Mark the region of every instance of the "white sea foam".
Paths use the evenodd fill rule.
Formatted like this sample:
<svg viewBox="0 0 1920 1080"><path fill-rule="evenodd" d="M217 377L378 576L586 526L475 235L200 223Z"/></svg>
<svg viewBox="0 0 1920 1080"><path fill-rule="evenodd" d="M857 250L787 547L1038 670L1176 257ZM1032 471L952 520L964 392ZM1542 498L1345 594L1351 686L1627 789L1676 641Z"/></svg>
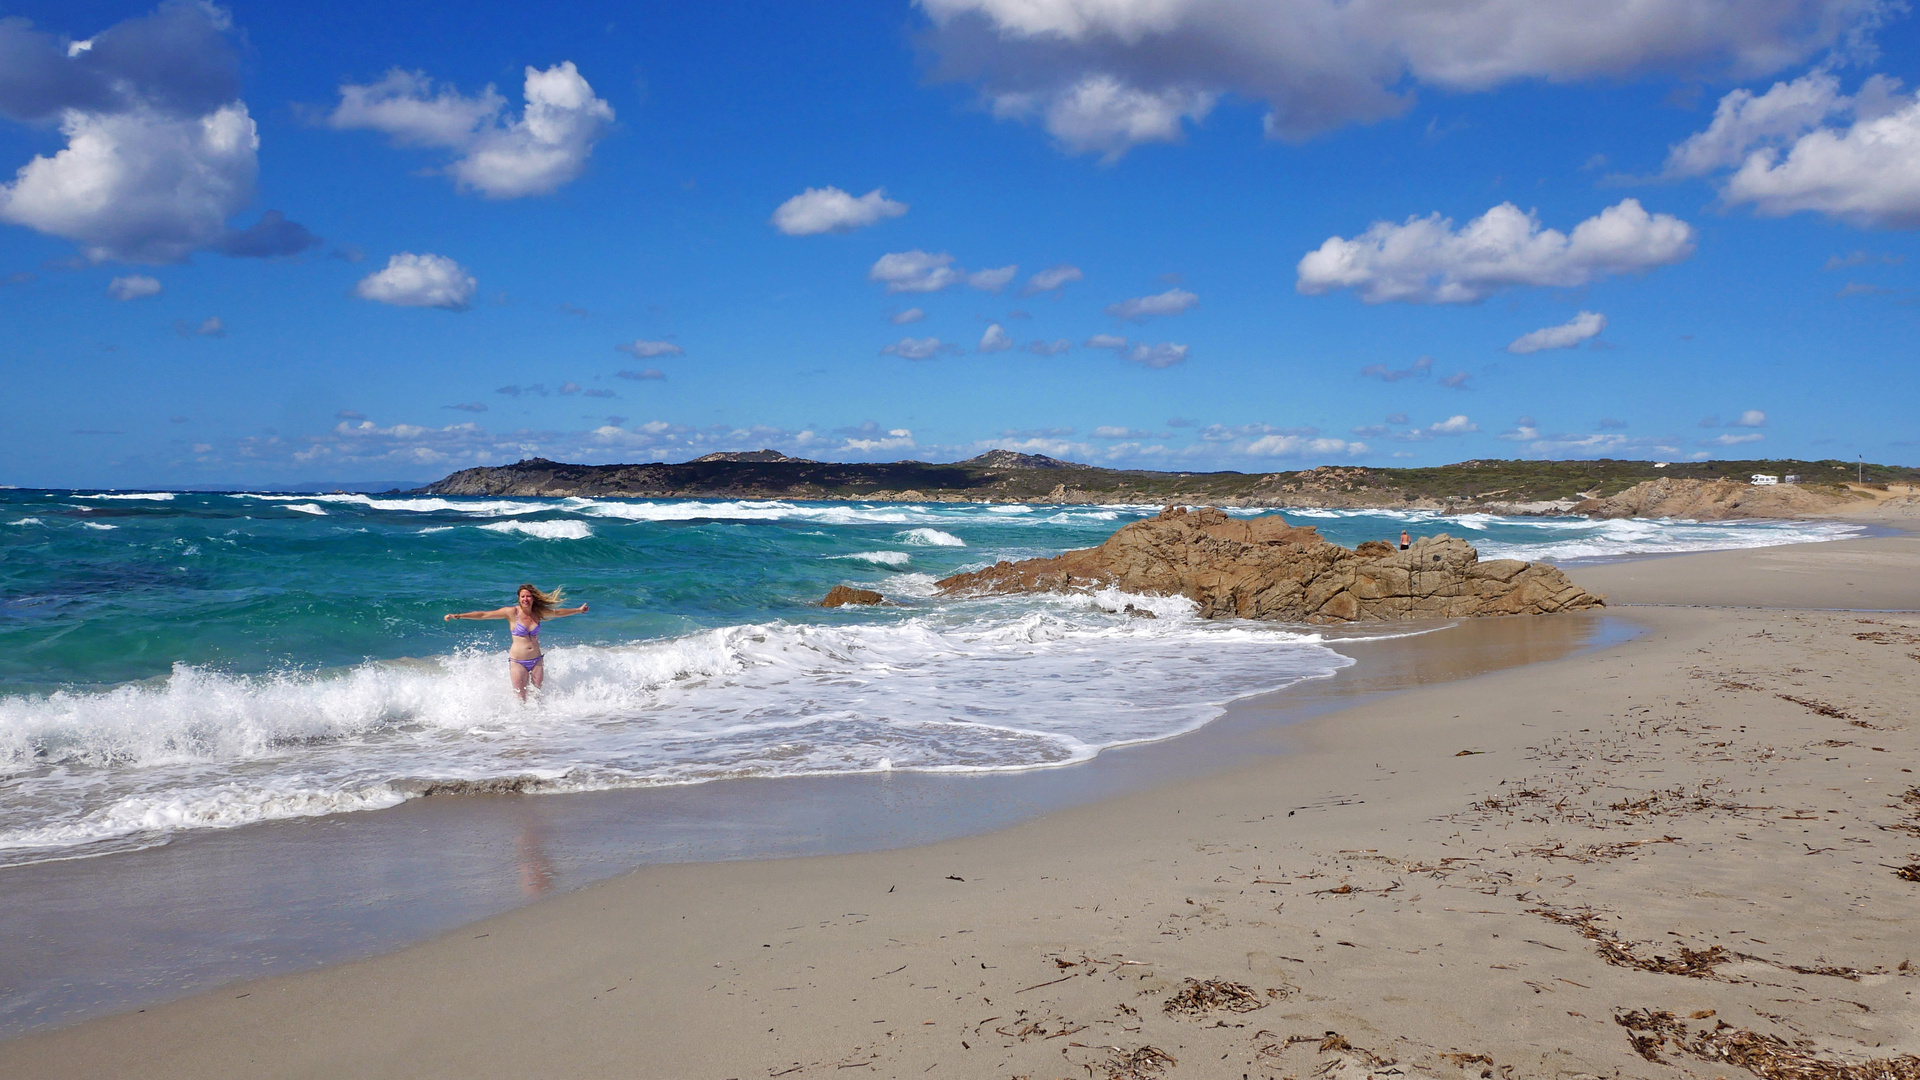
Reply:
<svg viewBox="0 0 1920 1080"><path fill-rule="evenodd" d="M327 516L328 511L314 503L309 502L305 503L285 503L283 509L319 516Z"/></svg>
<svg viewBox="0 0 1920 1080"><path fill-rule="evenodd" d="M1475 545L1482 557L1558 561L1762 547L1847 539L1867 533L1863 526L1832 522L1763 520L1703 523L1671 520L1622 519L1599 521L1568 518L1526 519L1535 534L1518 542L1510 539L1516 519L1495 519L1504 526L1499 537L1475 537Z"/></svg>
<svg viewBox="0 0 1920 1080"><path fill-rule="evenodd" d="M479 786L553 791L696 782L732 776L774 776L900 769L979 771L1056 766L1086 759L1106 747L1169 737L1207 722L1229 698L1332 673L1349 662L1310 636L1269 627L1197 620L1185 602L1114 594L980 601L893 621L834 626L773 623L735 626L670 640L555 648L547 656L547 690L526 707L510 696L498 652L471 650L429 660L374 663L339 672L239 677L178 664L167 679L106 690L0 700L0 862L56 857L72 845L384 806L427 790ZM1120 616L1127 602L1157 612L1153 621Z"/></svg>
<svg viewBox="0 0 1920 1080"><path fill-rule="evenodd" d="M107 523L88 521L82 521L78 524L85 528L104 531L116 529L118 526Z"/></svg>
<svg viewBox="0 0 1920 1080"><path fill-rule="evenodd" d="M146 493L107 493L74 495L73 497L79 499L108 500L170 501L176 499L176 494L169 492L150 492Z"/></svg>
<svg viewBox="0 0 1920 1080"><path fill-rule="evenodd" d="M965 547L967 543L959 537L939 529L923 527L903 531L895 537L900 541L911 545L928 546Z"/></svg>
<svg viewBox="0 0 1920 1080"><path fill-rule="evenodd" d="M891 551L873 551L828 557L835 559L854 560L889 566L904 566L910 563L911 555L905 552Z"/></svg>
<svg viewBox="0 0 1920 1080"><path fill-rule="evenodd" d="M563 539L574 540L590 538L593 534L590 525L577 521L505 521L478 525L480 529L496 532L518 534L541 539L556 540Z"/></svg>
<svg viewBox="0 0 1920 1080"><path fill-rule="evenodd" d="M43 524L42 520L36 517L26 517L9 523L9 524L17 526L39 525Z"/></svg>

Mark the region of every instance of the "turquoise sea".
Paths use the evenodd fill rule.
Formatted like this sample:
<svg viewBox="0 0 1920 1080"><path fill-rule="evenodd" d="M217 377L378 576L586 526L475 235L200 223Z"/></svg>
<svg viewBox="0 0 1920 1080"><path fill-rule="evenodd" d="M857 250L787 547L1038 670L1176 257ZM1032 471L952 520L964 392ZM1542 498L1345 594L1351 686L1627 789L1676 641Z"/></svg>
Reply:
<svg viewBox="0 0 1920 1080"><path fill-rule="evenodd" d="M772 776L899 770L1013 770L1071 765L1113 746L1167 738L1208 722L1227 700L1330 674L1348 662L1310 628L1193 619L1184 601L1114 595L935 601L931 582L954 571L1094 544L1152 507L584 500L0 490L0 865L105 854L163 843L179 832L346 811L376 811L432 791L508 789L536 793ZM1286 516L1346 545L1413 532L1465 535L1488 557L1579 559L1835 539L1860 532L1854 526L1801 522L1690 523L1295 510ZM442 613L508 605L521 581L565 591L592 611L546 626L547 688L524 706L508 692L505 622L442 622ZM888 607L826 611L811 605L840 582L876 588L898 602ZM1159 617L1128 617L1129 602Z"/></svg>

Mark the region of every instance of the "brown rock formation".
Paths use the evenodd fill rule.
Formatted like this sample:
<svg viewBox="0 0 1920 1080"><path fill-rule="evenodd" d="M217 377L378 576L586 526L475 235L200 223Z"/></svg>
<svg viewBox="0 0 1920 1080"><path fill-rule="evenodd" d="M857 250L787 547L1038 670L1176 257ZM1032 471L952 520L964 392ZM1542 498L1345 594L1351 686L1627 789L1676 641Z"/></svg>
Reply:
<svg viewBox="0 0 1920 1080"><path fill-rule="evenodd" d="M886 602L882 594L875 591L843 585L834 586L818 605L827 608L849 605L878 605Z"/></svg>
<svg viewBox="0 0 1920 1080"><path fill-rule="evenodd" d="M1443 536L1422 538L1404 552L1377 540L1349 550L1322 539L1314 528L1291 526L1278 515L1239 520L1211 507L1197 510L1170 508L1156 517L1125 526L1098 547L1068 552L1055 558L1000 563L980 571L952 576L936 583L945 595L996 594L1116 587L1132 593L1185 596L1194 601L1203 617L1237 617L1318 623L1512 614L1534 614L1599 607L1605 600L1576 587L1555 567L1512 560L1482 561L1466 541Z"/></svg>
<svg viewBox="0 0 1920 1080"><path fill-rule="evenodd" d="M1677 518L1693 520L1715 520L1819 516L1863 502L1860 498L1837 485L1779 485L1758 486L1734 480L1661 478L1642 482L1604 499L1588 499L1574 506L1571 512L1598 518Z"/></svg>

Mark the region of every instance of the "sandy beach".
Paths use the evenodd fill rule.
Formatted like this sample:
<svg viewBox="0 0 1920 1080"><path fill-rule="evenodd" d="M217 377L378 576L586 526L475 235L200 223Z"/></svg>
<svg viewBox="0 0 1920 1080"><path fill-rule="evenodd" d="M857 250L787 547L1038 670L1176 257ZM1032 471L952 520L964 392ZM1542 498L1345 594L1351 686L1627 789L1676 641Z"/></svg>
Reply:
<svg viewBox="0 0 1920 1080"><path fill-rule="evenodd" d="M997 1077L1628 1076L1920 1076L1920 1010L1911 960L1920 937L1920 743L1910 717L1920 667L1920 539L1894 537L1580 567L1573 574L1643 632L1625 644L1389 695L1271 732L1272 749L1241 767L1075 807L985 835L867 854L647 867L372 959L228 987L185 1000L0 1043L8 1077L602 1076L705 1078L844 1075Z"/></svg>

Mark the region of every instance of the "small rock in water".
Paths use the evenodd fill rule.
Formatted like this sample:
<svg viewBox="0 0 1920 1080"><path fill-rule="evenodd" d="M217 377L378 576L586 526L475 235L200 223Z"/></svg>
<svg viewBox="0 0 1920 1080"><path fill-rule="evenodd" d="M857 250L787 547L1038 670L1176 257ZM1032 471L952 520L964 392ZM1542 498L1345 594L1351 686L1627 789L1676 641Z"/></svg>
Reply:
<svg viewBox="0 0 1920 1080"><path fill-rule="evenodd" d="M1123 610L1123 614L1133 618L1152 619L1157 618L1157 614L1153 611L1139 608L1132 604L1127 604Z"/></svg>
<svg viewBox="0 0 1920 1080"><path fill-rule="evenodd" d="M844 585L837 585L830 590L818 606L829 608L847 605L878 605L886 602L882 594L872 590L862 589Z"/></svg>

